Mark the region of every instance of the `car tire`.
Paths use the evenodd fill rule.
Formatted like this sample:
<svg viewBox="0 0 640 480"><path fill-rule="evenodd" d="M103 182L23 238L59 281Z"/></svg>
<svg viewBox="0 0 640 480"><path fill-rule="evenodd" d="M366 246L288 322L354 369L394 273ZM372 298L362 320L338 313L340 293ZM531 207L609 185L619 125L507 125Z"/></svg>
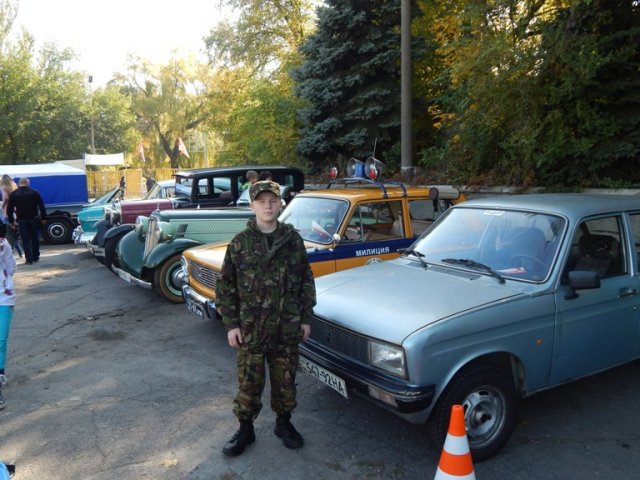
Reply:
<svg viewBox="0 0 640 480"><path fill-rule="evenodd" d="M104 252L103 263L109 270L113 272L113 267L119 267L117 252L117 247L119 242L122 237L116 237L108 238L105 242ZM101 257L95 257L99 259Z"/></svg>
<svg viewBox="0 0 640 480"><path fill-rule="evenodd" d="M43 226L42 235L45 242L52 245L60 245L72 242L73 225L68 219L59 217L54 217L47 220Z"/></svg>
<svg viewBox="0 0 640 480"><path fill-rule="evenodd" d="M463 406L470 450L474 461L479 462L489 458L497 453L508 440L514 430L517 416L518 396L513 383L507 373L493 366L485 365L472 365L462 370L455 375L440 397L428 421L430 437L434 445L442 446L448 431L452 406L458 404Z"/></svg>
<svg viewBox="0 0 640 480"><path fill-rule="evenodd" d="M184 299L182 295L181 285L176 282L176 274L181 270L181 254L176 254L169 258L160 266L155 269L153 282L154 288L159 295L173 303L183 303Z"/></svg>

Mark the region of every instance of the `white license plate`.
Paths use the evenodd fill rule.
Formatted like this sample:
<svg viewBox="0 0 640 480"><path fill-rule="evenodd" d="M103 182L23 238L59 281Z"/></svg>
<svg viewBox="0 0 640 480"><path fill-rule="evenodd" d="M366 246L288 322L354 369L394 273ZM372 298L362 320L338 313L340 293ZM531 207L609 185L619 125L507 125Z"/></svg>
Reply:
<svg viewBox="0 0 640 480"><path fill-rule="evenodd" d="M190 299L186 299L186 304L188 311L201 318L204 318L204 313L201 308L197 303Z"/></svg>
<svg viewBox="0 0 640 480"><path fill-rule="evenodd" d="M347 394L346 384L344 380L305 358L301 356L299 358L299 364L302 371L315 378L333 389L346 398L348 398L348 392Z"/></svg>

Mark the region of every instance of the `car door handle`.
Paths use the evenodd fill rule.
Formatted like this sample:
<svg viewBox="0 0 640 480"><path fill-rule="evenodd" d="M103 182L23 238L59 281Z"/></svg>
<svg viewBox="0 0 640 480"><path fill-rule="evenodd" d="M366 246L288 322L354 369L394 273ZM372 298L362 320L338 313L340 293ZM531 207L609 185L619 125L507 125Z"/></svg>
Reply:
<svg viewBox="0 0 640 480"><path fill-rule="evenodd" d="M627 287L619 290L618 294L618 298L620 299L622 298L629 297L637 295L637 291L638 290Z"/></svg>

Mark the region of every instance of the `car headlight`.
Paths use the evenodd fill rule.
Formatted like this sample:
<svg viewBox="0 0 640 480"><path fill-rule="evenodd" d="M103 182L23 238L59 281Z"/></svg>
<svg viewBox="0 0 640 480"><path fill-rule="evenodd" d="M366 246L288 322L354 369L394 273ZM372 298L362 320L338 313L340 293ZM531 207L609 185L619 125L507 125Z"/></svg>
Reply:
<svg viewBox="0 0 640 480"><path fill-rule="evenodd" d="M369 360L371 365L398 376L405 377L406 373L405 356L402 348L389 344L371 340L369 344Z"/></svg>
<svg viewBox="0 0 640 480"><path fill-rule="evenodd" d="M156 234L158 239L158 243L165 241L167 239L167 235L163 228L163 222L158 222L156 225Z"/></svg>
<svg viewBox="0 0 640 480"><path fill-rule="evenodd" d="M148 221L148 217L144 216L137 216L135 222L135 226L134 228L136 232L139 236L144 237L145 233L146 233Z"/></svg>

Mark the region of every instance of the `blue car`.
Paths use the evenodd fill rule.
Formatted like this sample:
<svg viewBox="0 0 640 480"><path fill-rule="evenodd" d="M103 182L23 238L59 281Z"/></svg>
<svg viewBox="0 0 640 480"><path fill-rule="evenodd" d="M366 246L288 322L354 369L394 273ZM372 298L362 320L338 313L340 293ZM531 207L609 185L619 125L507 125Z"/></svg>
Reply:
<svg viewBox="0 0 640 480"><path fill-rule="evenodd" d="M97 199L78 213L78 225L72 235L73 242L84 244L91 241L96 233L95 223L105 218L105 210L115 199L119 198L122 191L122 187L116 187ZM144 199L171 198L175 193L175 181L173 180L165 180L155 183L152 188L148 191Z"/></svg>
<svg viewBox="0 0 640 480"><path fill-rule="evenodd" d="M506 444L516 424L518 398L640 358L640 198L614 195L542 194L471 200L452 207L397 259L340 272L315 279L318 297L309 340L301 345L301 369L346 397L357 394L414 423L426 423L435 445L441 445L446 435L452 404L463 404L471 453L476 462L492 456Z"/></svg>

